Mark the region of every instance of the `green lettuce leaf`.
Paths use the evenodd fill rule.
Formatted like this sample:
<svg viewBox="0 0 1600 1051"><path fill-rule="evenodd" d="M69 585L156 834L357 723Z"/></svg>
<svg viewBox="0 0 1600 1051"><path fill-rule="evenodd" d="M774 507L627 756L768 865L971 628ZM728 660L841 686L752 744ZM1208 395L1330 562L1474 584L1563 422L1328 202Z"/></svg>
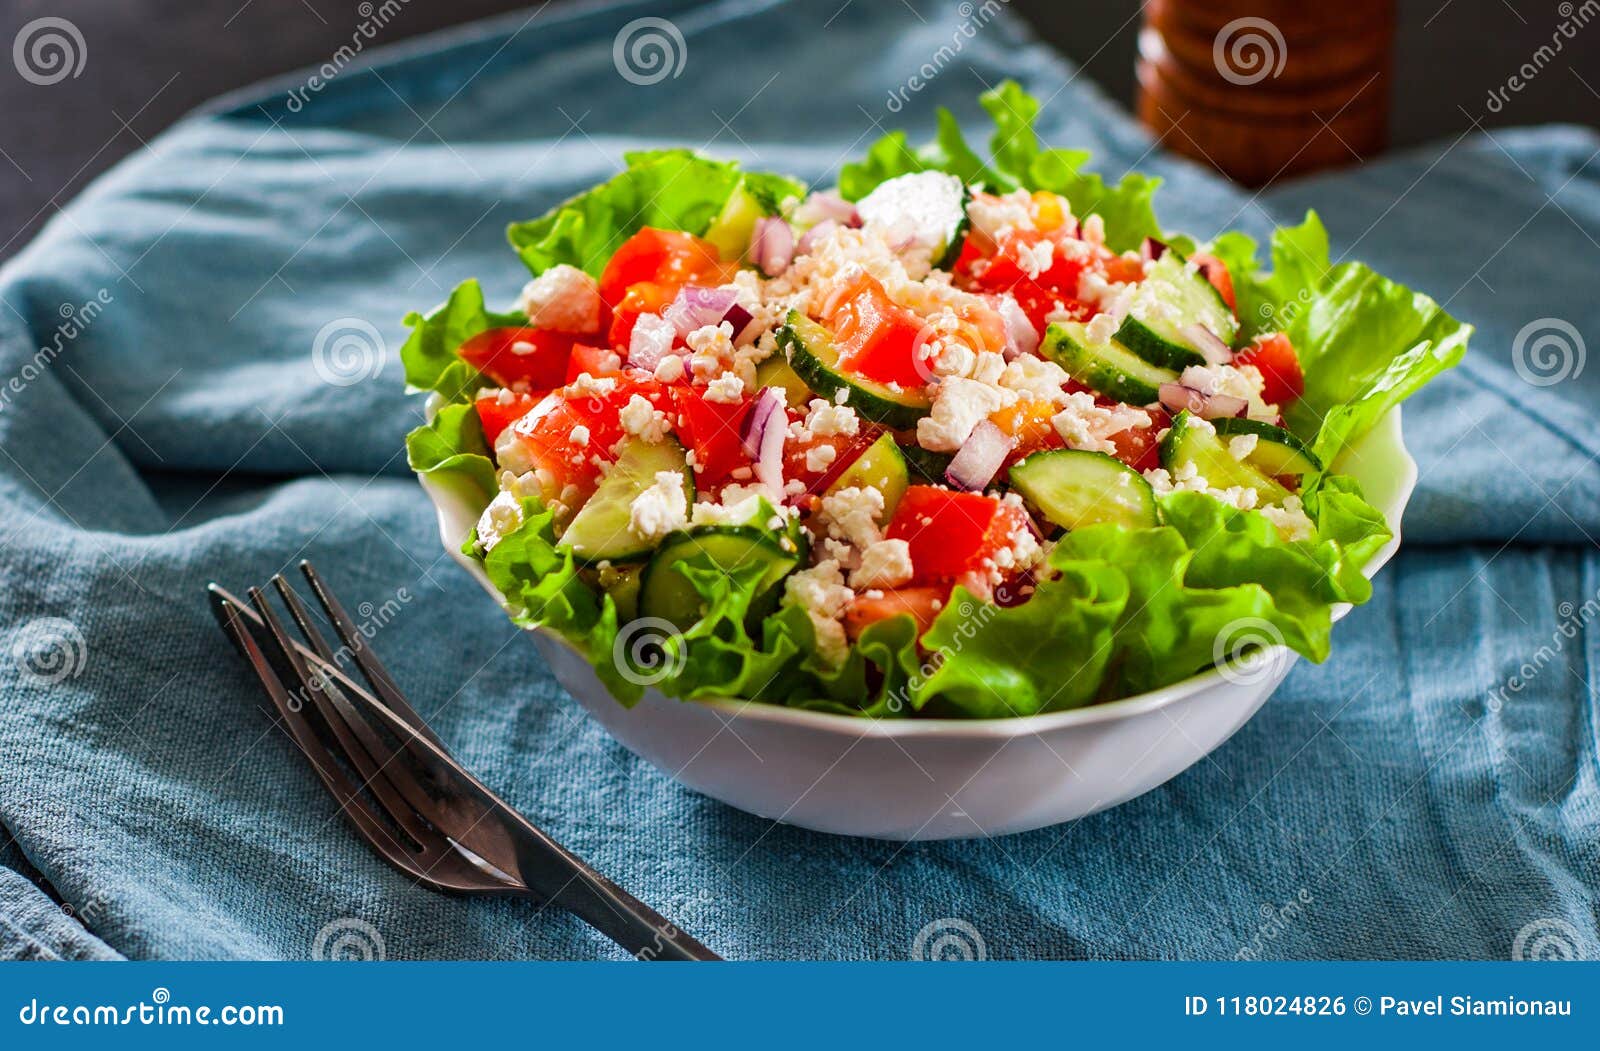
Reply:
<svg viewBox="0 0 1600 1051"><path fill-rule="evenodd" d="M403 321L412 328L399 353L408 386L417 390L438 392L448 400L457 400L489 382L458 358L456 352L468 339L490 328L527 325L527 318L524 314L494 312L486 308L482 289L477 281L469 279L453 289L445 303L426 316L412 312Z"/></svg>
<svg viewBox="0 0 1600 1051"><path fill-rule="evenodd" d="M535 275L557 264L572 265L598 276L616 249L632 234L647 226L703 233L741 181L764 206L774 211L785 197L804 195L804 185L783 175L741 172L737 163L712 160L682 148L626 154L627 169L604 183L566 201L538 219L511 224L507 238Z"/></svg>
<svg viewBox="0 0 1600 1051"><path fill-rule="evenodd" d="M1327 233L1312 211L1300 226L1278 229L1272 238L1272 272L1254 271L1253 262L1239 262L1234 273L1241 317L1256 331L1286 331L1297 352L1306 377L1305 394L1287 413L1291 429L1312 440L1313 450L1327 464L1394 407L1462 358L1474 327L1454 319L1432 299L1388 279L1358 262L1330 263Z"/></svg>
<svg viewBox="0 0 1600 1051"><path fill-rule="evenodd" d="M479 506L486 506L497 490L495 467L474 406L464 401L442 404L431 420L407 434L406 443L409 465L417 473L469 487L466 491Z"/></svg>
<svg viewBox="0 0 1600 1051"><path fill-rule="evenodd" d="M924 645L935 654L933 671L913 687L914 706L929 713L980 718L1000 718L1076 708L1095 699L1112 656L1114 629L1130 598L1129 579L1118 567L1102 561L1076 561L1058 548L1048 563L1054 578L1042 581L1027 602L1007 608L984 602L959 586L924 637Z"/></svg>
<svg viewBox="0 0 1600 1051"><path fill-rule="evenodd" d="M557 549L552 514L533 498L523 500L523 523L505 534L481 560L487 576L505 598L514 622L523 627L545 627L561 635L588 659L611 694L627 706L636 703L643 693L642 684L624 675L619 667L617 610L611 597L591 587L580 575L570 552Z"/></svg>
<svg viewBox="0 0 1600 1051"><path fill-rule="evenodd" d="M1308 541L1287 541L1260 513L1239 511L1200 493L1178 492L1161 497L1162 527L1133 529L1109 525L1091 527L1066 535L1052 554L1052 565L1069 564L1123 572L1130 592L1115 629L1108 669L1099 694L1102 699L1153 689L1176 682L1234 652L1242 640L1282 642L1309 659L1321 662L1329 653L1330 603L1366 601L1371 584L1359 573L1359 557L1376 537L1386 540L1389 532L1376 511L1364 504L1354 483L1343 479L1332 488L1340 495L1343 535L1336 539L1320 535Z"/></svg>
<svg viewBox="0 0 1600 1051"><path fill-rule="evenodd" d="M524 315L492 312L486 308L482 291L477 282L469 279L453 290L446 302L427 316L411 313L405 320L413 328L399 352L410 388L432 392L440 399L434 417L411 431L405 440L410 468L445 484L483 507L496 491L496 470L472 400L472 393L491 382L456 356L457 347L486 329L527 323Z"/></svg>
<svg viewBox="0 0 1600 1051"><path fill-rule="evenodd" d="M990 141L991 159L986 165L966 143L955 117L942 106L938 111L936 140L917 150L910 146L904 131L892 131L873 144L862 161L843 165L838 183L845 199L858 200L887 179L919 171L938 169L1001 194L1019 188L1054 191L1066 197L1079 218L1098 213L1105 222L1108 245L1119 251L1137 248L1145 237L1161 235L1151 200L1161 180L1133 173L1126 174L1115 187L1107 185L1102 175L1082 170L1091 155L1081 150L1043 149L1032 127L1040 109L1039 102L1014 81L1007 80L979 97L995 126Z"/></svg>

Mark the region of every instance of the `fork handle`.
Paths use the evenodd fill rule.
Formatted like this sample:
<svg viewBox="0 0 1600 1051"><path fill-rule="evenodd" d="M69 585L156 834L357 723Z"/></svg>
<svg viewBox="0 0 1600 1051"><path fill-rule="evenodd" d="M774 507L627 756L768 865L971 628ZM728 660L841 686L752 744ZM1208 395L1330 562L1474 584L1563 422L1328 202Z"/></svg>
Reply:
<svg viewBox="0 0 1600 1051"><path fill-rule="evenodd" d="M717 961L723 959L686 932L570 853L557 847L569 877L564 883L545 889L530 889L528 896L555 904L570 912L641 960ZM536 840L531 846L544 856L543 863L524 866L524 872L548 870L547 847L555 844Z"/></svg>

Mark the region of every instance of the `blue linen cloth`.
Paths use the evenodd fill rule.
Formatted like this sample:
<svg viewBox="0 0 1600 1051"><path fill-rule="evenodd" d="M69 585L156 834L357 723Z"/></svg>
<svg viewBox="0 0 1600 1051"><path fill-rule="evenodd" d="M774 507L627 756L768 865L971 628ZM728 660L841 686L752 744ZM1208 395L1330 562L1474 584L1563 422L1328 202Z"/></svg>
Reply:
<svg viewBox="0 0 1600 1051"><path fill-rule="evenodd" d="M1581 369L1581 339L1600 335L1600 136L1563 127L1470 136L1252 196L1168 154L1007 13L982 21L969 4L916 14L900 4L729 0L534 11L389 51L289 101L300 77L231 97L180 124L96 182L0 273L0 556L0 956L307 958L339 920L360 920L388 958L595 958L621 953L571 917L521 902L450 899L417 888L380 863L347 828L214 626L202 594L208 579L243 587L310 556L351 602L371 602L385 619L377 648L465 765L577 852L731 958L905 958L925 924L959 917L977 929L991 958L1478 957L1599 953L1600 797L1595 690L1600 589L1600 364ZM608 175L624 149L680 143L817 180L892 125L928 136L936 103L978 123L977 92L1011 75L1048 101L1039 124L1048 143L1087 147L1113 176L1134 165L1168 178L1157 203L1167 225L1205 236L1231 225L1260 235L1316 206L1340 251L1427 291L1479 327L1468 361L1406 407L1406 434L1422 468L1401 555L1378 579L1374 600L1339 625L1327 664L1299 667L1258 716L1212 756L1140 800L1059 828L990 840L908 845L837 838L768 823L682 789L614 744L551 679L535 651L440 549L430 506L406 470L401 442L421 408L401 391L399 318L473 275L504 305L525 277L501 230ZM683 74L643 86L619 76L612 45L622 27L645 15L670 18L686 47ZM1519 332L1552 317L1572 327L1565 380L1535 386L1516 369ZM370 323L391 354L379 373L328 351L349 318ZM894 112L887 100L944 46L953 56Z"/></svg>

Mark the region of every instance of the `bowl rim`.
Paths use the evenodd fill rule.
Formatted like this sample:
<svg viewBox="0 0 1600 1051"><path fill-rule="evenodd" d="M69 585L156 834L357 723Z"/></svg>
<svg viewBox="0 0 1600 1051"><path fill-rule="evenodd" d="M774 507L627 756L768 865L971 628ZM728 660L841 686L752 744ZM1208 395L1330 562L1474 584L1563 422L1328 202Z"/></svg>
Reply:
<svg viewBox="0 0 1600 1051"><path fill-rule="evenodd" d="M1073 709L1022 716L973 719L941 718L877 719L783 706L750 699L718 698L691 700L669 698L650 688L640 704L655 696L671 704L695 704L732 719L751 720L860 738L893 737L928 737L1009 739L1130 718L1166 708L1228 681L1222 668L1214 666L1173 684L1118 699ZM1361 570L1370 579L1392 559L1401 541L1401 520L1418 478L1418 466L1404 443L1400 405L1395 405L1364 435L1342 453L1335 464L1371 444L1376 452L1392 455L1397 473L1394 495L1381 508L1393 534ZM451 542L447 502L459 503L459 497L448 487L421 474L416 477L434 505L442 543L451 556L505 609L505 602L478 562L461 551L460 541ZM1295 660L1298 654L1282 644L1264 648L1258 660L1264 664ZM590 661L560 634L542 627L524 628L568 649L587 665ZM1336 603L1330 615L1335 624L1354 607L1347 603ZM425 414L430 421L439 402L436 394L429 397Z"/></svg>

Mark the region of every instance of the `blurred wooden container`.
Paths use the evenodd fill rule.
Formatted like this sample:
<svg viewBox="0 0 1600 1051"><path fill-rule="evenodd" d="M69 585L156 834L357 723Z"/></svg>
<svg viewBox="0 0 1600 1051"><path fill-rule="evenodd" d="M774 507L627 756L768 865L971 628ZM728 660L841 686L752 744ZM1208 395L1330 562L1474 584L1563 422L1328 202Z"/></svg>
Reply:
<svg viewBox="0 0 1600 1051"><path fill-rule="evenodd" d="M1139 117L1171 150L1209 164L1240 183L1257 187L1282 177L1366 159L1384 148L1387 135L1389 78L1395 26L1395 0L1347 0L1334 4L1307 3L1302 0L1149 0L1138 46Z"/></svg>

